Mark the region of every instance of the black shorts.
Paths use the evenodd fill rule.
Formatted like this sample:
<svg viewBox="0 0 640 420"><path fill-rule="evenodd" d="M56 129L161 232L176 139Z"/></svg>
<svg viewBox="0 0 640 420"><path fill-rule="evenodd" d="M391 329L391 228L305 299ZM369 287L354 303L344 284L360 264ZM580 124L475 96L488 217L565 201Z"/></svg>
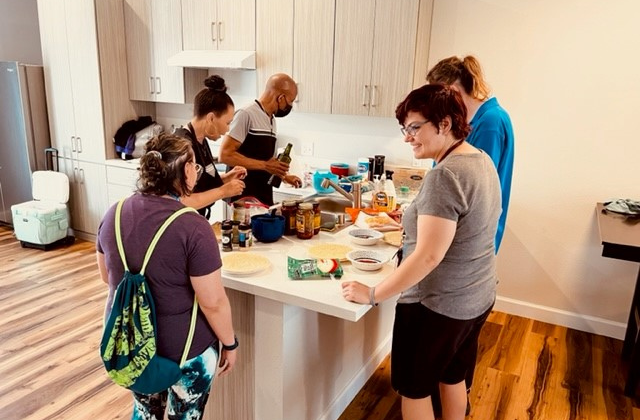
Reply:
<svg viewBox="0 0 640 420"><path fill-rule="evenodd" d="M468 371L475 369L479 333L493 306L480 316L470 320L458 320L436 313L420 303L405 304L399 303L396 307L396 314L394 323L391 356L391 377L392 387L402 396L413 399L420 399L431 395L440 382L447 384L455 384L464 380Z"/></svg>

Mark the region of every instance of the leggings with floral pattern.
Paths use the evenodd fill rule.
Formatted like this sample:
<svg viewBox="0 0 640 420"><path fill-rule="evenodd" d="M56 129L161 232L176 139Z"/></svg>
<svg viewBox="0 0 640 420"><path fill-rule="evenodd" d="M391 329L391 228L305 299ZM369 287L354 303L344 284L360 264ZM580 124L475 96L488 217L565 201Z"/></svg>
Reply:
<svg viewBox="0 0 640 420"><path fill-rule="evenodd" d="M204 353L186 361L182 368L182 376L179 381L163 392L149 395L133 392L134 402L132 420L163 420L166 411L168 420L198 420L202 418L214 377L218 358L218 352L210 346Z"/></svg>

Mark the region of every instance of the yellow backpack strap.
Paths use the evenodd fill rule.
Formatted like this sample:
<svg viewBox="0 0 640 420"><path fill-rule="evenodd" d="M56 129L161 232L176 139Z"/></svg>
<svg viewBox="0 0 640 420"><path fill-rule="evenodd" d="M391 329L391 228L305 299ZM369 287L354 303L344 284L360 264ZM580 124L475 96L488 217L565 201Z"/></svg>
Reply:
<svg viewBox="0 0 640 420"><path fill-rule="evenodd" d="M122 242L121 231L120 227L121 225L121 212L124 202L126 198L122 198L118 203L116 208L115 217L115 229L116 241L120 257L124 267L124 271L129 271L126 259Z"/></svg>

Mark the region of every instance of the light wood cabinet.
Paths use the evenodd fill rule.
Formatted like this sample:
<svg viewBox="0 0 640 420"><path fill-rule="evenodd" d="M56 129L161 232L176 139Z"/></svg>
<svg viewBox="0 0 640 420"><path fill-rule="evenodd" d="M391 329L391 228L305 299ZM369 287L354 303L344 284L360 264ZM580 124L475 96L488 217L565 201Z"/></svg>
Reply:
<svg viewBox="0 0 640 420"><path fill-rule="evenodd" d="M258 91L262 91L269 76L282 71L292 76L298 85L298 97L295 102L297 112L331 113L331 92L333 65L334 22L335 0L277 0L277 6L271 0L257 0L257 47Z"/></svg>
<svg viewBox="0 0 640 420"><path fill-rule="evenodd" d="M256 32L255 28L256 0L182 0L182 37L184 50L243 50L254 51L256 46L255 36Z"/></svg>
<svg viewBox="0 0 640 420"><path fill-rule="evenodd" d="M75 159L66 159L64 158L59 160L59 170L64 173L69 177L70 185L70 198L69 202L71 218L72 229L93 235L97 234L97 230L104 214L108 207L107 197L105 193L106 187L106 182L105 165L80 161Z"/></svg>
<svg viewBox="0 0 640 420"><path fill-rule="evenodd" d="M38 7L44 71L52 146L58 149L61 156L71 159L77 159L93 162L102 162L105 158L105 145L102 112L102 96L97 45L96 16L93 2L82 0L66 0L59 2L39 0Z"/></svg>
<svg viewBox="0 0 640 420"><path fill-rule="evenodd" d="M328 88L332 85L333 73L335 0L294 0L294 20L293 77L298 85L297 112L331 113L332 91Z"/></svg>
<svg viewBox="0 0 640 420"><path fill-rule="evenodd" d="M182 50L181 4L180 0L124 0L124 12L126 47L128 77L130 99L144 101L176 103L185 103L185 95L184 68L166 65L168 58Z"/></svg>
<svg viewBox="0 0 640 420"><path fill-rule="evenodd" d="M411 89L414 83L414 61L416 48L428 48L428 45L416 46L420 0L380 0L360 2L345 0L336 0L335 44L334 61L332 112L338 114L364 115L389 117L394 115L395 106Z"/></svg>

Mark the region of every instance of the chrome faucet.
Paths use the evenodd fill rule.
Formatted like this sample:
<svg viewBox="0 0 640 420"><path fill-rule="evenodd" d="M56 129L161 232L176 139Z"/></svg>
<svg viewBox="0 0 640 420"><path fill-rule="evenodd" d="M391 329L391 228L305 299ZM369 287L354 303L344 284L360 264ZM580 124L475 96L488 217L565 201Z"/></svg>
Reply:
<svg viewBox="0 0 640 420"><path fill-rule="evenodd" d="M321 183L322 188L328 188L329 186L333 187L336 191L352 202L352 208L362 208L362 183L358 181L359 182L353 182L349 181L352 186L351 193L346 191L339 185L332 180L328 178L324 178Z"/></svg>

